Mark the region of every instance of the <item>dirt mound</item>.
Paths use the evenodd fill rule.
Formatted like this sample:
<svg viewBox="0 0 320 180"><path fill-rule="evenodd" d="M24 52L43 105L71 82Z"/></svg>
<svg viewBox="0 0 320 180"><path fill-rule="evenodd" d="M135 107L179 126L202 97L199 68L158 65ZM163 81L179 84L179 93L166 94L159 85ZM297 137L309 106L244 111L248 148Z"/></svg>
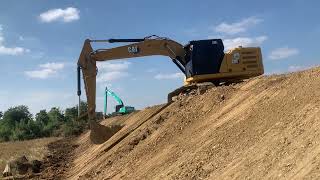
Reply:
<svg viewBox="0 0 320 180"><path fill-rule="evenodd" d="M320 68L315 68L306 71L282 75L265 76L254 78L242 83L211 88L201 95L180 96L180 100L168 105L155 106L130 115L108 119L103 122L106 124L117 124L124 127L104 143L98 145L90 143L88 133L81 135L75 143L79 145L73 152L76 156L66 174L64 178L79 179L191 179L320 179Z"/></svg>
<svg viewBox="0 0 320 180"><path fill-rule="evenodd" d="M53 142L48 145L49 154L44 158L43 164L40 168L44 170L42 171L39 177L33 178L36 179L63 179L64 176L66 172L70 167L72 163L71 163L75 156L76 155L72 153L78 146L78 145L74 143L74 138L65 138Z"/></svg>
<svg viewBox="0 0 320 180"><path fill-rule="evenodd" d="M91 142L95 143L96 144L100 144L108 140L109 139L117 132L123 127L120 125L104 126L94 121L90 121L90 138Z"/></svg>

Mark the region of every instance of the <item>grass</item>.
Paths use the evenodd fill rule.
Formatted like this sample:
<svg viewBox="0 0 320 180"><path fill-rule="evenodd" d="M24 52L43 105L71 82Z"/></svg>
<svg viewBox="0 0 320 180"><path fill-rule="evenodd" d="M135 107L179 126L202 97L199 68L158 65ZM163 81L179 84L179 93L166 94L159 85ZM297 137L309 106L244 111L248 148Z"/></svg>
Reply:
<svg viewBox="0 0 320 180"><path fill-rule="evenodd" d="M7 162L8 162L24 155L29 159L27 160L33 160L35 159L40 160L45 156L48 151L47 149L47 145L51 142L58 140L58 138L54 137L50 137L52 138L45 138L30 140L22 141L8 142L0 143L0 168L1 174L4 169Z"/></svg>

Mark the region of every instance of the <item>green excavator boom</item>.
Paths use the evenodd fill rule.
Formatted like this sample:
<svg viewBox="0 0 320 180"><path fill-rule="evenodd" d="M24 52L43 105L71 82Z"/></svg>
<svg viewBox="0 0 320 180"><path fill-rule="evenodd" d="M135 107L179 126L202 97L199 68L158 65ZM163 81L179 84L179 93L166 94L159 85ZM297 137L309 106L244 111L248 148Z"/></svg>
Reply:
<svg viewBox="0 0 320 180"><path fill-rule="evenodd" d="M115 109L115 113L120 114L127 114L132 112L135 111L135 108L131 106L124 106L124 104L122 100L121 100L119 96L118 96L113 92L106 87L105 89L104 102L104 115L106 118L107 110L107 97L110 96L114 98L117 102L119 104L117 104Z"/></svg>

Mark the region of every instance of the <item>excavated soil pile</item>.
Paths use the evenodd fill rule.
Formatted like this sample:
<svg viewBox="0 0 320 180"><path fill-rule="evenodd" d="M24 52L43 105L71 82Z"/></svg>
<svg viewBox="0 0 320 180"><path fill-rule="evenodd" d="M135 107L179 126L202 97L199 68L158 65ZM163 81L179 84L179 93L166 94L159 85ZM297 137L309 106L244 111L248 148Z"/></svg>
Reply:
<svg viewBox="0 0 320 180"><path fill-rule="evenodd" d="M47 156L44 159L43 163L41 167L41 171L42 171L39 177L34 177L34 179L62 179L65 173L72 163L71 163L75 156L73 152L78 146L78 145L74 143L74 138L64 138L51 143L48 146L49 152Z"/></svg>
<svg viewBox="0 0 320 180"><path fill-rule="evenodd" d="M169 105L159 105L125 116L105 120L103 124L112 125L118 124L124 127L104 143L99 145L90 143L88 132L79 137L75 143L79 145L73 152L76 156L71 166L65 174L65 178L82 179L302 179L320 179L320 68L315 68L306 71L282 75L267 76L254 78L242 83L211 88L201 94L196 94L185 96L181 95L176 102Z"/></svg>

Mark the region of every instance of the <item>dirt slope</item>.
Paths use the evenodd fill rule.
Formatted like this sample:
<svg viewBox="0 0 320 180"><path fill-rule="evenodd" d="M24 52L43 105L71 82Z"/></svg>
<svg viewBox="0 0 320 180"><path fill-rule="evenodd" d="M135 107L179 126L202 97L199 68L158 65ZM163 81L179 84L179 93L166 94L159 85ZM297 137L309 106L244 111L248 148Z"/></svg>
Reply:
<svg viewBox="0 0 320 180"><path fill-rule="evenodd" d="M105 143L100 145L93 145L88 140L88 134L83 134L77 141L78 146L74 152L77 156L74 161L71 169L67 172L66 177L76 179L198 179L316 179L320 179L320 67L302 72L284 75L260 77L238 84L213 88L201 95L186 96L168 106L161 105L152 107L127 116L104 120L104 124L120 124L125 126Z"/></svg>
<svg viewBox="0 0 320 180"><path fill-rule="evenodd" d="M40 138L42 139L26 140L27 141L6 142L0 143L0 168L1 176L6 164L11 161L16 159L24 155L25 156L31 161L32 160L42 160L48 152L48 150L47 145L54 141L58 140L58 138Z"/></svg>

